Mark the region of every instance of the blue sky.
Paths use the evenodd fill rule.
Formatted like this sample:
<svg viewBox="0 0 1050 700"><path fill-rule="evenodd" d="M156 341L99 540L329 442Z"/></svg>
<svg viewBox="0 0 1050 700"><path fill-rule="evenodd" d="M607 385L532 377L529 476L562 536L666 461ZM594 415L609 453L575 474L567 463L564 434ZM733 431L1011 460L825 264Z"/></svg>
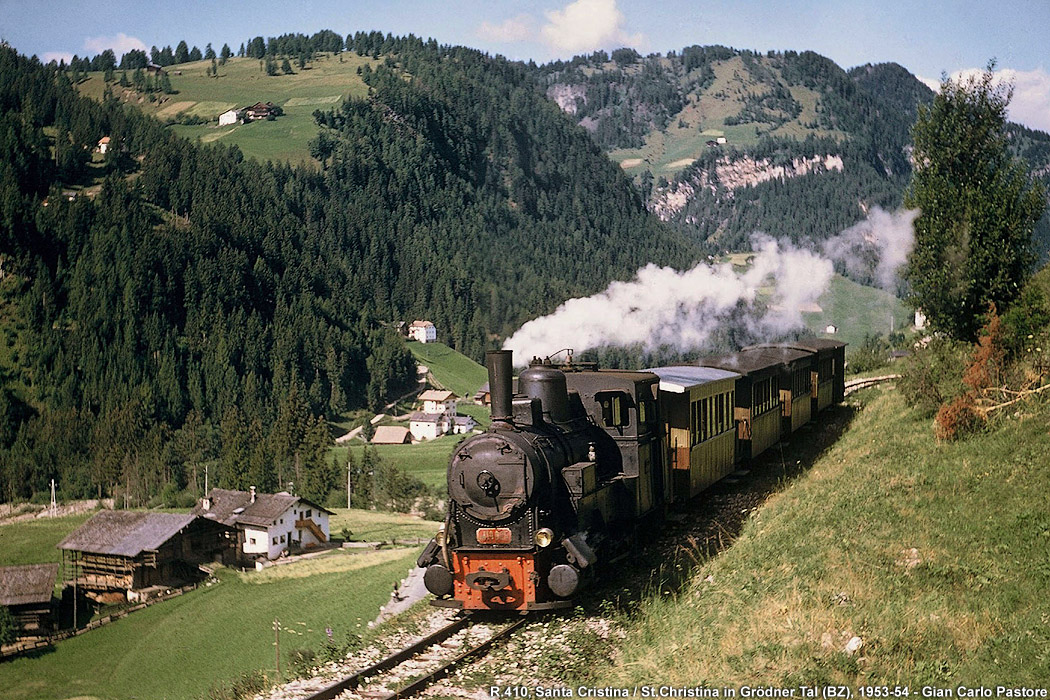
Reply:
<svg viewBox="0 0 1050 700"><path fill-rule="evenodd" d="M94 54L110 46L120 55L129 48L174 45L181 39L202 49L210 41L218 50L225 41L235 50L248 38L330 28L342 34L371 29L436 38L442 43L463 44L516 59L532 59L541 62L603 48L632 46L643 52L664 52L693 44L719 44L759 50L815 50L846 68L865 63L896 61L918 76L936 81L944 71L951 74L982 67L993 57L1016 86L1012 117L1037 128L1050 129L1050 3L1017 0L942 2L890 0L851 2L824 0L544 0L535 3L522 0L388 0L384 2L349 0L250 0L112 1L93 3L71 0L0 0L0 37L24 53L48 57Z"/></svg>

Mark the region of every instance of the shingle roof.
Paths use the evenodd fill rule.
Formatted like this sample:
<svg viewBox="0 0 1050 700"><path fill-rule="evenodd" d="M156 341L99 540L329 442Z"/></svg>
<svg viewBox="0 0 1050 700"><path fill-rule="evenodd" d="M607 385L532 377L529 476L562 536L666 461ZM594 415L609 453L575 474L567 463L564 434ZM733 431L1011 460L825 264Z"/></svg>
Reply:
<svg viewBox="0 0 1050 700"><path fill-rule="evenodd" d="M379 426L376 429L371 442L377 444L399 444L404 443L409 433L409 429L402 426Z"/></svg>
<svg viewBox="0 0 1050 700"><path fill-rule="evenodd" d="M59 549L133 557L144 551L156 551L168 540L189 525L197 517L192 514L156 513L124 511L104 511L99 512L58 544Z"/></svg>
<svg viewBox="0 0 1050 700"><path fill-rule="evenodd" d="M429 390L420 395L419 400L424 401L436 401L441 402L453 399L458 398L456 394L450 391Z"/></svg>
<svg viewBox="0 0 1050 700"><path fill-rule="evenodd" d="M56 563L44 564L24 565L0 567L0 605L10 606L49 602L52 596L60 565Z"/></svg>
<svg viewBox="0 0 1050 700"><path fill-rule="evenodd" d="M251 493L246 491L219 489L213 489L209 495L211 502L210 508L205 510L201 503L194 508L193 514L231 526L240 524L267 528L294 505L300 502L308 504L314 508L332 514L327 509L300 497L283 492L275 494L257 493L254 504L251 500Z"/></svg>
<svg viewBox="0 0 1050 700"><path fill-rule="evenodd" d="M820 338L805 338L797 340L774 344L750 346L758 348L781 347L804 350L812 352L817 352L844 348L847 344L844 342L830 339Z"/></svg>
<svg viewBox="0 0 1050 700"><path fill-rule="evenodd" d="M420 412L413 412L410 417L410 422L435 423L441 422L444 418L444 414L434 413L435 414Z"/></svg>

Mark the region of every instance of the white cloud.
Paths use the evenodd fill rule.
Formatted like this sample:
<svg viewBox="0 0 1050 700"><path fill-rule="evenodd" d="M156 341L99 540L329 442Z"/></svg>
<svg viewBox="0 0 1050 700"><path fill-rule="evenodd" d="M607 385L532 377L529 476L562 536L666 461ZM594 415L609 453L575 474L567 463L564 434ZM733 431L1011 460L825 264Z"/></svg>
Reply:
<svg viewBox="0 0 1050 700"><path fill-rule="evenodd" d="M533 38L535 34L535 20L531 16L523 14L506 20L499 24L494 24L484 20L476 31L479 37L492 41L507 42L527 41Z"/></svg>
<svg viewBox="0 0 1050 700"><path fill-rule="evenodd" d="M89 55L96 55L107 49L112 49L118 60L124 54L133 49L148 51L148 47L138 38L129 36L123 33L119 33L114 37L107 37L103 36L86 38L84 42L84 47Z"/></svg>
<svg viewBox="0 0 1050 700"><path fill-rule="evenodd" d="M74 54L67 52L45 52L41 57L41 61L45 64L49 63L52 61L60 62L64 61L67 65L73 59Z"/></svg>
<svg viewBox="0 0 1050 700"><path fill-rule="evenodd" d="M541 36L546 43L556 50L576 53L602 48L616 48L620 46L640 47L647 43L643 34L630 34L623 28L624 18L617 6L616 0L575 0L560 10L545 11L547 22L541 29Z"/></svg>
<svg viewBox="0 0 1050 700"><path fill-rule="evenodd" d="M1032 128L1050 132L1050 73L1041 68L1029 71L1020 71L1008 68L995 70L996 77L1001 81L1006 81L1014 84L1014 94L1009 106L1009 119ZM982 69L972 68L954 72L948 77L957 80L978 76L982 73ZM936 91L940 90L940 81L928 78L918 77L921 81Z"/></svg>

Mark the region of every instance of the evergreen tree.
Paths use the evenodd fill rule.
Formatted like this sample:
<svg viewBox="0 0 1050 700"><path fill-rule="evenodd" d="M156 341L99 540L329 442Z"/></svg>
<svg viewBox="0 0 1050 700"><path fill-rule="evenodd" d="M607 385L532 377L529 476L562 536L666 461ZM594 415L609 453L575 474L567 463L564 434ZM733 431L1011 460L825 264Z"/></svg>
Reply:
<svg viewBox="0 0 1050 700"><path fill-rule="evenodd" d="M1002 311L1018 296L1032 266L1032 231L1046 204L1042 187L1033 183L1023 162L1011 155L1006 130L1007 109L1013 88L996 82L993 61L980 76L956 81L945 78L932 105L921 108L913 131L915 169L905 205L922 210L915 223L916 243L905 272L911 288L910 304L923 310L933 327L957 339L973 341L990 302Z"/></svg>
<svg viewBox="0 0 1050 700"><path fill-rule="evenodd" d="M220 61L221 65L225 65L229 59L233 55L231 50L228 44L224 43L220 52Z"/></svg>

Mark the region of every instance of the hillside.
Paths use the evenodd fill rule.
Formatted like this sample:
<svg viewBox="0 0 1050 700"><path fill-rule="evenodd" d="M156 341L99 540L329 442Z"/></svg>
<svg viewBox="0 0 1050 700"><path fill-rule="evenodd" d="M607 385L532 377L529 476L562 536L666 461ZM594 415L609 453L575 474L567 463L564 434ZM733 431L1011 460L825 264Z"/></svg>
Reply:
<svg viewBox="0 0 1050 700"><path fill-rule="evenodd" d="M751 52L716 46L690 46L678 52L644 57L627 48L544 65L535 70L549 97L586 129L638 184L650 210L696 240L708 252L748 249L750 233L757 230L794 240L822 240L861 220L873 206L897 208L910 178L909 143L918 105L933 99L931 90L897 64L864 65L847 70L812 52ZM1018 153L1027 158L1035 176L1050 183L1050 135L1014 126L1011 133ZM1044 217L1036 232L1041 256L1050 250L1050 218Z"/></svg>
<svg viewBox="0 0 1050 700"><path fill-rule="evenodd" d="M398 319L429 317L454 349L474 358L536 314L548 313L566 298L593 293L649 262L682 267L697 258L695 247L651 217L624 174L538 90L526 67L466 49L412 39L384 40L386 58L373 69L365 36L357 60L369 98L350 97L315 115L311 169L258 161L220 143L196 144L176 137L163 124L122 102L111 82L100 102L83 97L71 82L84 78L0 48L0 248L6 276L0 313L8 349L0 357L6 375L0 413L0 499L29 498L57 477L64 499L125 491L136 505L200 489L206 464L214 485L270 489L294 470L300 492L322 502L337 481L327 456L325 418L367 407L375 410L415 382L413 356L389 328ZM186 102L218 102L201 77L183 71ZM313 100L343 92L326 86L285 100ZM298 95L306 76L269 77ZM105 135L112 145L104 156L95 147Z"/></svg>
<svg viewBox="0 0 1050 700"><path fill-rule="evenodd" d="M200 142L236 146L247 155L263 161L272 160L316 167L318 163L310 156L309 142L316 137L318 128L312 114L317 110L331 109L345 99L366 97L368 89L357 70L365 65L377 66L377 60L350 52L337 54L319 53L303 68L295 68L291 74L266 75L262 62L255 59L233 57L219 67L214 77L210 76L211 61L201 61L179 64L168 69L173 94L145 95L131 87L109 86L119 101L135 106L165 123L173 123L173 133ZM225 111L271 100L283 109L283 115L275 120L218 127L217 117ZM77 86L81 94L100 100L106 89L103 73L95 72ZM197 119L204 120L203 124L183 124Z"/></svg>
<svg viewBox="0 0 1050 700"><path fill-rule="evenodd" d="M927 420L908 407L893 389L879 389L841 410L849 425L840 438L780 492L750 514L734 545L709 560L682 551L682 562L695 567L676 595L652 595L643 605L605 682L629 686L656 678L669 685L751 686L910 685L912 694L921 686L1043 686L1049 673L1046 622L1047 537L1050 515L1044 493L1050 482L1041 457L1050 447L1046 429L1050 406L1031 401L968 442L935 443ZM763 468L781 472L779 461Z"/></svg>

